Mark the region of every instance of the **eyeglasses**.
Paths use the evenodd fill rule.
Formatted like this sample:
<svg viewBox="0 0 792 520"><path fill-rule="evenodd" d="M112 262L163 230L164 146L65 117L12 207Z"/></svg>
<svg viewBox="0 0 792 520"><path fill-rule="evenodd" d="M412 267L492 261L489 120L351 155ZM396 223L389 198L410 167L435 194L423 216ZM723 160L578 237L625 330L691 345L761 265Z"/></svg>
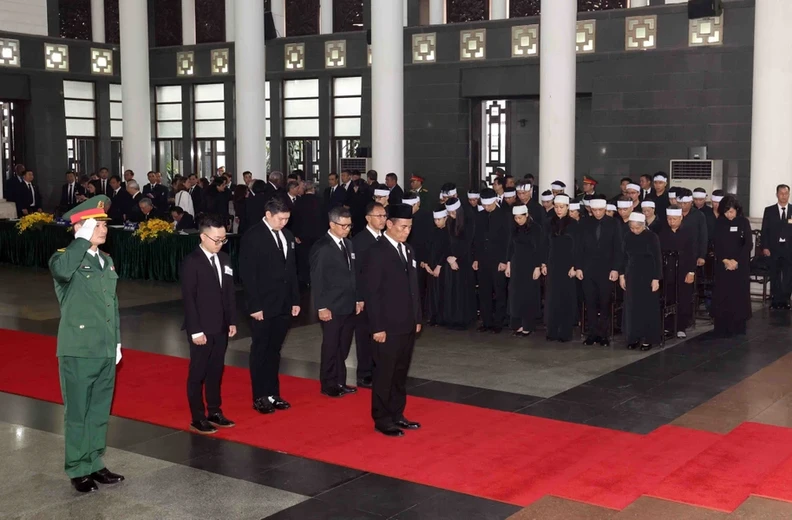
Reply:
<svg viewBox="0 0 792 520"><path fill-rule="evenodd" d="M347 230L351 228L352 226L352 224L342 224L335 222L330 222L333 224L342 228L342 229Z"/></svg>
<svg viewBox="0 0 792 520"><path fill-rule="evenodd" d="M202 235L206 237L206 238L210 240L216 244L226 244L229 240L225 237L217 239L211 237L205 234Z"/></svg>

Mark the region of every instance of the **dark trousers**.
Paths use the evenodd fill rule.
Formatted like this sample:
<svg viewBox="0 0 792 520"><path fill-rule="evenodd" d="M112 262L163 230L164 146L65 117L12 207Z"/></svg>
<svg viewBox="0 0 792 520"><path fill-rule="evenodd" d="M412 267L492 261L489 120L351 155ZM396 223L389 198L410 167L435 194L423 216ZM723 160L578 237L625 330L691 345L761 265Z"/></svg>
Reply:
<svg viewBox="0 0 792 520"><path fill-rule="evenodd" d="M291 317L287 315L273 316L260 321L251 319L251 327L252 341L249 360L253 394L253 400L264 397L280 395L278 374L281 355L281 349L289 329Z"/></svg>
<svg viewBox="0 0 792 520"><path fill-rule="evenodd" d="M354 332L356 314L348 315L334 315L332 320L325 322L320 322L323 335L321 347L320 381L322 389L328 389L346 384L346 370L345 361L349 353Z"/></svg>
<svg viewBox="0 0 792 520"><path fill-rule="evenodd" d="M312 239L305 239L302 243L296 245L296 258L298 278L299 282L305 284L310 284L310 252L316 240Z"/></svg>
<svg viewBox="0 0 792 520"><path fill-rule="evenodd" d="M480 264L479 272L479 284L480 314L484 327L503 327L506 314L507 292L507 280L504 272L497 272L497 264L492 265Z"/></svg>
<svg viewBox="0 0 792 520"><path fill-rule="evenodd" d="M187 395L193 422L205 420L207 416L207 408L209 416L221 412L221 385L224 368L224 359L228 343L228 333L223 333L206 335L207 341L206 345L196 345L189 335L190 356L189 373L187 383ZM206 408L204 404L204 391L206 398Z"/></svg>
<svg viewBox="0 0 792 520"><path fill-rule="evenodd" d="M587 335L604 338L609 338L611 316L611 308L613 289L613 283L608 278L609 272L604 274L590 272L592 273L585 272L582 284L586 308Z"/></svg>
<svg viewBox="0 0 792 520"><path fill-rule="evenodd" d="M355 336L357 363L357 379L361 379L372 376L373 368L374 364L372 354L373 342L366 310L364 310L355 317Z"/></svg>
<svg viewBox="0 0 792 520"><path fill-rule="evenodd" d="M792 257L784 247L779 254L774 250L770 256L771 270L770 277L772 301L773 304L785 304L789 303L792 292Z"/></svg>
<svg viewBox="0 0 792 520"><path fill-rule="evenodd" d="M372 417L376 426L382 428L393 426L395 422L404 418L403 414L406 404L406 381L415 342L415 333L397 335L388 333L384 343L373 343L374 366L372 396Z"/></svg>

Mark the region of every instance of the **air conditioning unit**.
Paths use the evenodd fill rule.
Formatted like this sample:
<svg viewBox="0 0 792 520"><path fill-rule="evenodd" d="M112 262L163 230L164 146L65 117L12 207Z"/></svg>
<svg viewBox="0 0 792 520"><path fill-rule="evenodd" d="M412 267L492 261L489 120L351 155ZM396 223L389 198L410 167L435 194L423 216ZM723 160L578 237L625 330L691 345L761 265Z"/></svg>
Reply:
<svg viewBox="0 0 792 520"><path fill-rule="evenodd" d="M340 171L348 170L349 171L358 170L364 178L367 171L373 169L373 160L370 158L340 158Z"/></svg>
<svg viewBox="0 0 792 520"><path fill-rule="evenodd" d="M704 188L708 194L717 189L723 189L723 160L699 160L681 159L681 160L670 160L670 172L669 187L683 187L692 190L698 187Z"/></svg>

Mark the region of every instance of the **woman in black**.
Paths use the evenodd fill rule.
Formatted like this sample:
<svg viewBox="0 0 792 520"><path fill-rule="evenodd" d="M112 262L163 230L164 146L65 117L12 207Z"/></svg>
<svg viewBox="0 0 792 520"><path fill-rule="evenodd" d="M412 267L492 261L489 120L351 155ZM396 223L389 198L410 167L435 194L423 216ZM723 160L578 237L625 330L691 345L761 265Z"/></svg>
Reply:
<svg viewBox="0 0 792 520"><path fill-rule="evenodd" d="M511 319L511 327L516 330L513 335L519 337L528 337L534 330L541 309L540 286L541 266L544 261L542 229L532 221L526 205L517 205L512 208L514 223L509 249L506 276L510 278L509 291L509 315Z"/></svg>
<svg viewBox="0 0 792 520"><path fill-rule="evenodd" d="M661 342L663 330L660 312L659 283L662 278L662 255L658 236L646 228L644 215L640 213L632 213L629 218L629 230L624 238L624 272L620 277L620 284L625 293L624 299L623 326L628 344L628 349L634 349L639 346L642 351L650 350L654 344Z"/></svg>
<svg viewBox="0 0 792 520"><path fill-rule="evenodd" d="M641 203L641 210L646 218L646 227L651 231L659 235L661 230L665 227L663 222L656 216L656 206L654 201L647 200Z"/></svg>
<svg viewBox="0 0 792 520"><path fill-rule="evenodd" d="M547 235L547 260L542 266L542 272L546 277L546 291L545 314L548 341L566 342L572 339L572 330L577 320L577 290L575 274L575 262L577 258L577 240L578 223L569 216L569 197L565 195L557 195L554 199L554 207L550 216Z"/></svg>
<svg viewBox="0 0 792 520"><path fill-rule="evenodd" d="M746 333L746 322L752 315L750 296L750 253L752 246L752 234L750 224L743 215L740 203L733 195L727 195L720 202L717 220L715 224L713 241L715 261L714 288L712 310L716 335L728 336Z"/></svg>
<svg viewBox="0 0 792 520"><path fill-rule="evenodd" d="M675 253L677 258L677 268L674 272L674 262L669 261L664 269L665 294L668 302L674 296L677 308L676 317L676 329L672 331L674 323L674 315L667 316L665 324L665 330L669 331L681 339L686 337L685 329L691 325L693 314L693 295L695 278L697 245L695 240L693 227L682 227L682 210L680 206L673 204L666 209L667 223L658 233L663 254L670 253ZM675 283L675 287L669 286Z"/></svg>
<svg viewBox="0 0 792 520"><path fill-rule="evenodd" d="M441 318L437 323L456 329L467 329L476 318L477 307L476 302L474 273L472 267L472 254L473 228L472 223L468 222L464 211L459 200L455 197L450 197L445 204L448 216L446 225L450 239L450 253L446 260L445 268L441 270L441 274L444 278L444 292Z"/></svg>
<svg viewBox="0 0 792 520"><path fill-rule="evenodd" d="M451 269L446 260L450 255L450 236L446 228L448 216L445 206L441 204L434 209L433 213L434 227L431 231L429 237L427 257L420 267L425 271L427 282L427 294L426 299L427 319L429 326L436 326L441 321L445 283L444 271Z"/></svg>

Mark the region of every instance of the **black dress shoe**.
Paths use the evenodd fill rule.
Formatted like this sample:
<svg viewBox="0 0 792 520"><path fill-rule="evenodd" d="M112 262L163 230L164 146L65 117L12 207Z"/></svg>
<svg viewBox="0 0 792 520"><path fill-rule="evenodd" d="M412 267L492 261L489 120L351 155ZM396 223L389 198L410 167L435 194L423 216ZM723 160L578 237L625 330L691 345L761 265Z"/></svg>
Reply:
<svg viewBox="0 0 792 520"><path fill-rule="evenodd" d="M190 424L190 430L196 433L204 435L209 435L217 433L217 429L211 424L206 420L200 421L195 421Z"/></svg>
<svg viewBox="0 0 792 520"><path fill-rule="evenodd" d="M476 330L481 333L482 333L490 331L490 327L485 326L481 326Z"/></svg>
<svg viewBox="0 0 792 520"><path fill-rule="evenodd" d="M270 414L275 412L274 406L269 402L267 398L262 397L255 400L253 404L253 408L257 411L262 414Z"/></svg>
<svg viewBox="0 0 792 520"><path fill-rule="evenodd" d="M79 492L82 493L86 493L99 490L95 481L89 476L82 476L84 477L72 478L71 481L72 486Z"/></svg>
<svg viewBox="0 0 792 520"><path fill-rule="evenodd" d="M420 429L421 427L420 423L409 421L406 418L395 422L396 426L406 429L415 430Z"/></svg>
<svg viewBox="0 0 792 520"><path fill-rule="evenodd" d="M593 336L588 336L584 342L584 344L589 346L593 345L597 342L597 338Z"/></svg>
<svg viewBox="0 0 792 520"><path fill-rule="evenodd" d="M268 400L276 410L287 410L292 406L280 396L268 396Z"/></svg>
<svg viewBox="0 0 792 520"><path fill-rule="evenodd" d="M345 385L342 385L340 388L344 395L349 394L354 394L357 392L357 388Z"/></svg>
<svg viewBox="0 0 792 520"><path fill-rule="evenodd" d="M654 347L650 344L642 344L640 348L641 351L647 351L652 349Z"/></svg>
<svg viewBox="0 0 792 520"><path fill-rule="evenodd" d="M321 389L321 393L329 397L336 398L342 397L345 394L342 387L329 387L331 388Z"/></svg>
<svg viewBox="0 0 792 520"><path fill-rule="evenodd" d="M381 427L375 426L375 430L387 436L392 437L402 437L404 434L403 430L400 429L395 426L385 427Z"/></svg>
<svg viewBox="0 0 792 520"><path fill-rule="evenodd" d="M91 474L90 477L92 479L96 482L106 485L115 484L124 481L124 476L117 474L111 472L105 468L100 470Z"/></svg>
<svg viewBox="0 0 792 520"><path fill-rule="evenodd" d="M221 413L217 413L209 416L207 420L210 424L216 427L223 428L230 428L235 426L235 423L227 418Z"/></svg>
<svg viewBox="0 0 792 520"><path fill-rule="evenodd" d="M371 376L367 376L363 378L359 378L357 381L357 385L360 387L367 388L371 388L373 383L372 378Z"/></svg>
<svg viewBox="0 0 792 520"><path fill-rule="evenodd" d="M610 345L609 339L607 338L598 338L598 341L599 345L606 347Z"/></svg>
<svg viewBox="0 0 792 520"><path fill-rule="evenodd" d="M628 344L627 347L630 350L634 350L639 346L639 342L635 342L635 343Z"/></svg>

